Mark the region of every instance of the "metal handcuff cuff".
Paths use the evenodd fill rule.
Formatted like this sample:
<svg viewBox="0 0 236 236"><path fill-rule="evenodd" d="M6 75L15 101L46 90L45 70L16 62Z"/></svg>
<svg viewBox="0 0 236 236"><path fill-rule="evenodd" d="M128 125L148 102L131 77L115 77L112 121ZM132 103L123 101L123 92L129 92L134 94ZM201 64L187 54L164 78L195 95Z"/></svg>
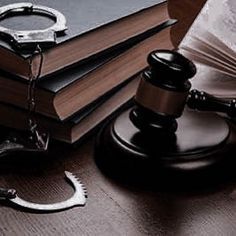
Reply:
<svg viewBox="0 0 236 236"><path fill-rule="evenodd" d="M61 32L64 32L67 28L66 23L66 19L64 15L55 9L44 6L39 5L35 5L31 3L17 3L13 4L7 5L0 8L0 20L6 17L7 15L16 13L35 14L40 14L49 17L55 21L55 24L50 27L46 29L40 30L19 30L21 31L6 28L0 25L0 34L9 37L12 43L19 49L35 49L36 45L45 46L50 46L56 43L56 35Z"/></svg>
<svg viewBox="0 0 236 236"><path fill-rule="evenodd" d="M35 5L31 3L16 3L0 7L0 21L5 18L17 14L38 14L49 17L55 21L55 24L46 29L34 30L15 30L6 28L0 25L0 36L4 37L17 51L30 53L29 73L28 96L27 102L29 115L28 121L29 125L29 133L25 135L12 133L4 142L0 144L0 155L3 155L17 151L38 152L42 152L47 150L49 138L47 132L40 132L37 126L37 123L34 118L35 108L35 84L40 76L43 60L42 48L49 47L56 43L56 36L60 33L64 32L67 29L65 16L57 10L44 6L39 5ZM35 55L39 55L40 60L37 75L34 74L32 68L32 60Z"/></svg>

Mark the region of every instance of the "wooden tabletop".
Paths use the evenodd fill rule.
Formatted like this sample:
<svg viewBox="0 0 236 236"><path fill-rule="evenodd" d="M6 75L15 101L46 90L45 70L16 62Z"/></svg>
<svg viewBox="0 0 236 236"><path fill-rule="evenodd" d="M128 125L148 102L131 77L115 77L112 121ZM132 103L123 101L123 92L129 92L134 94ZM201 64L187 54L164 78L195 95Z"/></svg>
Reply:
<svg viewBox="0 0 236 236"><path fill-rule="evenodd" d="M236 178L224 181L223 173L218 173L223 179L216 184L195 189L179 189L170 187L165 189L157 187L153 188L149 185L134 185L121 183L111 179L102 174L95 164L93 157L93 140L89 140L75 148L54 143L49 154L43 158L20 156L2 159L0 168L1 174L0 185L4 187L11 187L17 189L20 196L25 199L40 203L52 203L66 199L72 195L73 190L64 179L64 170L70 171L77 175L87 187L88 193L87 203L85 207L76 207L62 212L46 214L39 214L23 211L19 208L14 208L3 202L0 208L0 235L99 235L104 236L127 235L131 236L146 235L235 235L236 231L235 221L236 217ZM200 187L203 180L200 180Z"/></svg>
<svg viewBox="0 0 236 236"><path fill-rule="evenodd" d="M43 157L25 156L18 155L0 159L0 186L15 188L23 199L40 203L52 203L66 199L72 195L73 190L64 178L64 171L68 170L79 176L82 181L86 186L88 191L87 203L85 207L77 207L61 212L46 214L38 214L24 211L19 208L15 208L1 200L0 211L0 235L91 235L111 236L120 235L136 236L141 235L215 235L236 235L236 177L227 173L219 173L217 182L212 185L201 187L204 179L200 181L198 188L189 188L178 190L178 188L159 188L148 184L136 185L122 183L105 176L97 167L94 161L94 138L91 137L76 147L67 146L56 142L51 144L49 154ZM198 6L197 1L190 1Z"/></svg>

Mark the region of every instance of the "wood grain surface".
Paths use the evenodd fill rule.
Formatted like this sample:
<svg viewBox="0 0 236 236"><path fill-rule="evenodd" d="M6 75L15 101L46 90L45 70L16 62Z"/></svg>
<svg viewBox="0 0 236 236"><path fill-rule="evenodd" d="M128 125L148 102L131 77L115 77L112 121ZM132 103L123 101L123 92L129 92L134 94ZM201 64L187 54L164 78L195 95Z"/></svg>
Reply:
<svg viewBox="0 0 236 236"><path fill-rule="evenodd" d="M232 166L232 174L224 171L217 174L217 178L214 184L202 185L207 182L208 176L203 179L199 179L199 186L191 188L191 181L188 188L179 190L177 186L173 188L153 186L148 184L134 185L122 183L111 179L102 174L94 162L93 155L94 138L90 137L77 147L66 146L59 143L51 143L50 152L43 157L18 155L10 157L0 158L0 186L15 188L22 198L41 203L51 203L63 200L71 196L73 190L64 179L64 170L68 170L79 176L82 181L86 186L88 191L88 198L86 206L82 208L78 207L61 212L46 214L39 214L24 211L19 208L13 208L10 204L0 201L0 236L20 235L48 235L96 235L106 236L126 235L130 236L147 235L173 235L177 236L192 235L236 235L236 180L234 166ZM194 2L193 6L197 6L197 1L189 1ZM184 182L188 183L187 177Z"/></svg>
<svg viewBox="0 0 236 236"><path fill-rule="evenodd" d="M68 198L74 192L64 179L63 171L68 170L79 176L88 189L88 198L86 206L82 208L78 207L57 213L43 214L38 214L23 211L19 208L14 208L3 202L0 207L0 235L99 235L103 236L118 235L200 235L234 235L236 231L235 221L236 217L236 177L224 181L229 175L225 173L219 173L220 177L217 184L201 187L196 189L188 188L181 190L177 188L159 188L148 184L134 185L121 183L104 176L96 167L93 157L93 140L89 140L78 147L74 148L53 143L50 153L43 158L20 156L2 158L0 170L1 171L0 186L5 187L12 187L18 190L19 195L25 199L41 203L53 203ZM205 180L199 180L200 184Z"/></svg>

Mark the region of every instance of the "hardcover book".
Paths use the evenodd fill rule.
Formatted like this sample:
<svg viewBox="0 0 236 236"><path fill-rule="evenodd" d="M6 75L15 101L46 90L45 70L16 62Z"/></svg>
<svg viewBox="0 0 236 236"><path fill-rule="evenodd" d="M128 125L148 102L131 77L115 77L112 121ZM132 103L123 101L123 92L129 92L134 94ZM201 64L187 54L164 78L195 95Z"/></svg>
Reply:
<svg viewBox="0 0 236 236"><path fill-rule="evenodd" d="M105 96L99 99L92 104L86 107L81 111L76 114L69 120L64 122L58 121L39 115L35 117L39 125L43 128L49 132L51 137L64 142L69 143L73 143L77 141L93 129L102 122L114 112L128 106L127 102L131 100L135 93L139 82L139 77L133 77L117 89L116 89ZM19 108L2 103L0 103L0 124L7 127L23 130L28 128L27 121L27 112Z"/></svg>
<svg viewBox="0 0 236 236"><path fill-rule="evenodd" d="M79 67L73 68L56 75L49 78L41 79L38 84L36 92L36 111L40 113L60 120L64 120L72 115L107 92L125 81L142 70L147 66L146 57L152 50L165 48L169 50L173 48L170 38L170 31L171 25L176 21L170 20L163 25L165 29L146 39L122 53L120 55L114 54L95 60L91 63L87 63ZM28 86L27 82L21 81L10 77L5 74L1 73L0 80L0 86L1 90L0 97L0 101L15 105L24 108L27 106L27 92Z"/></svg>
<svg viewBox="0 0 236 236"><path fill-rule="evenodd" d="M167 2L163 0L132 0L128 1L122 0L104 0L100 1L86 0L79 1L75 0L59 1L38 0L36 4L46 6L57 10L64 14L67 20L68 29L62 37L57 37L56 41L56 45L43 51L44 60L41 72L41 76L47 75L76 63L92 57L102 52L124 44L127 40L140 34L153 27L155 27L168 19ZM1 38L0 43L0 68L27 79L29 74L30 62L29 55L15 50L8 42ZM40 29L48 28L52 24L51 20L41 16L22 16L2 18L0 22L2 26L9 28L21 30ZM38 60L39 56L33 56L33 70L37 71L38 67ZM22 0L2 0L0 6L18 2Z"/></svg>

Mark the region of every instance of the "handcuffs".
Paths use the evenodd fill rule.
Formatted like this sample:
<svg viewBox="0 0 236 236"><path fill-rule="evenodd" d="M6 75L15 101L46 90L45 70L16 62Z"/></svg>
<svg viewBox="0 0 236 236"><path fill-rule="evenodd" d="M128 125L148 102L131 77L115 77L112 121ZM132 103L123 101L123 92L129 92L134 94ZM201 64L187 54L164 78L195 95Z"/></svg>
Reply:
<svg viewBox="0 0 236 236"><path fill-rule="evenodd" d="M31 14L39 14L47 16L55 21L55 24L48 28L40 30L15 30L4 27L0 25L0 34L10 39L10 43L14 44L18 49L31 49L36 47L37 44L43 47L51 46L56 43L56 34L63 32L67 29L66 23L66 19L64 15L55 9L44 6L39 5L35 5L31 3L24 2L22 3L16 3L0 7L0 22L4 18L15 13L16 14L20 13Z"/></svg>
<svg viewBox="0 0 236 236"><path fill-rule="evenodd" d="M31 52L30 59L37 54L41 56L38 72L35 76L32 72L32 68L30 68L31 73L29 74L28 95L28 112L35 114L35 85L40 75L41 68L43 63L43 59L42 48L54 45L56 42L56 35L63 32L67 29L66 23L66 19L63 14L56 10L51 8L39 5L35 5L31 3L16 3L0 7L0 21L9 15L21 13L30 14L38 14L45 15L51 18L55 21L55 24L46 29L40 30L16 30L10 29L0 26L0 36L3 36L9 40L11 44L21 52L25 50ZM67 209L76 206L85 206L87 196L85 187L81 183L72 173L66 171L65 173L66 177L73 185L75 192L72 197L62 202L51 204L39 204L26 201L17 196L16 190L10 189L0 188L0 199L4 200L8 200L19 206L36 211L57 211ZM0 144L0 156L7 155L16 152L29 152L33 153L38 152L47 152L49 137L46 132L40 132L37 126L37 122L33 119L32 114L28 117L29 127L28 134L18 133L10 134L6 140Z"/></svg>

